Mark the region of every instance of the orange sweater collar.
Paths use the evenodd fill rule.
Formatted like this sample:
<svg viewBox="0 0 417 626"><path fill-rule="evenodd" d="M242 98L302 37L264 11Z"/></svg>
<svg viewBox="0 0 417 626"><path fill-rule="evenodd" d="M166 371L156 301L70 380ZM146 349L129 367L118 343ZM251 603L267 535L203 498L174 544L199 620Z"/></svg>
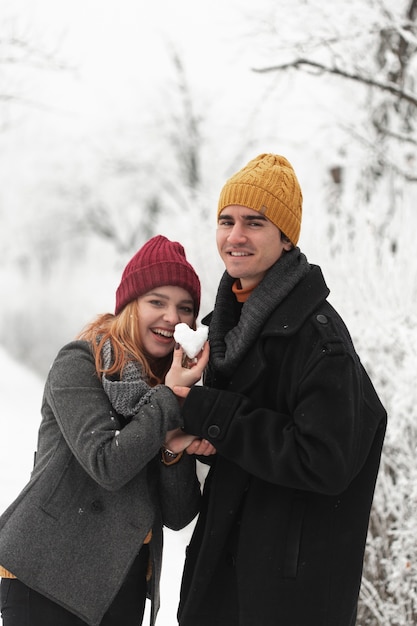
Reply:
<svg viewBox="0 0 417 626"><path fill-rule="evenodd" d="M232 291L235 295L236 298L239 303L245 303L253 291L255 287L251 287L244 289L243 290L240 286L240 282L238 279L233 283L232 287Z"/></svg>

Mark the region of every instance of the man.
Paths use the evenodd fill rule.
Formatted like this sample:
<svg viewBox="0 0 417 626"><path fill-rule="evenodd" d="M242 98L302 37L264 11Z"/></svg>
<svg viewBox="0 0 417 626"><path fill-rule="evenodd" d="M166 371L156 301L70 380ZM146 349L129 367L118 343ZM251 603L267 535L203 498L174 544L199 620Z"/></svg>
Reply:
<svg viewBox="0 0 417 626"><path fill-rule="evenodd" d="M302 194L292 165L282 156L263 153L227 181L219 196L217 245L226 270L221 280L213 312L203 321L209 325L210 359L203 387L175 388L185 399L183 407L184 431L207 441L218 450L205 483L202 509L187 552L178 614L180 626L354 626L369 518L386 426L386 414L355 350L344 322L327 300L329 292L319 267L310 264L297 246L301 224Z"/></svg>

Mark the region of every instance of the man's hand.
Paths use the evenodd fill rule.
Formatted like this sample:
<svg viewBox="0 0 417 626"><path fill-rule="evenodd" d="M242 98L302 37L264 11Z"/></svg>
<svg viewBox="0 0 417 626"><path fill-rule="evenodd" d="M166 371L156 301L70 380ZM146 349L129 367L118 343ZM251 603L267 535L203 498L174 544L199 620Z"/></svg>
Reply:
<svg viewBox="0 0 417 626"><path fill-rule="evenodd" d="M196 454L194 455L207 456L213 455L217 452L215 448L210 442L205 439L195 439L185 450L189 455Z"/></svg>
<svg viewBox="0 0 417 626"><path fill-rule="evenodd" d="M194 454L204 456L208 456L216 453L216 450L212 444L206 440L184 432L182 429L178 428L167 432L166 438L164 444L164 446L172 452L179 453L185 450L190 455Z"/></svg>

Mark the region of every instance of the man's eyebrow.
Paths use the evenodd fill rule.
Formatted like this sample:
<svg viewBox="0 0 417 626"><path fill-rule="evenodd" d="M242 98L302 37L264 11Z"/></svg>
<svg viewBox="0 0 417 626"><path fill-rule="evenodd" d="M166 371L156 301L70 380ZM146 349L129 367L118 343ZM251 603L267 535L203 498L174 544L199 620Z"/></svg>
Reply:
<svg viewBox="0 0 417 626"><path fill-rule="evenodd" d="M248 215L244 215L240 216L240 218L246 221L252 221L256 220L263 221L267 221L267 218L260 214L250 214ZM219 221L223 219L232 220L236 219L231 215L230 215L222 213L218 218L218 222Z"/></svg>
<svg viewBox="0 0 417 626"><path fill-rule="evenodd" d="M267 221L267 218L264 216L260 214L255 215L251 214L249 215L242 216L243 219L249 221L257 220L262 221Z"/></svg>

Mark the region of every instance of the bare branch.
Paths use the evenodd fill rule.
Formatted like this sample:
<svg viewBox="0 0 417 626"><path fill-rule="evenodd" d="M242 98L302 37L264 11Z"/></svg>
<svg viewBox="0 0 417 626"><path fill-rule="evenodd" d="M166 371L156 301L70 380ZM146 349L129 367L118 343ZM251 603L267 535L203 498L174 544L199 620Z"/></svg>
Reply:
<svg viewBox="0 0 417 626"><path fill-rule="evenodd" d="M371 78L358 74L351 73L336 67L330 67L323 64L306 59L301 58L284 64L263 68L252 68L252 71L259 73L275 72L282 71L292 68L299 69L303 66L309 66L323 73L332 74L358 82L365 85L378 88L383 91L388 92L416 106L417 106L417 96L402 89L396 84L389 82L381 82Z"/></svg>
<svg viewBox="0 0 417 626"><path fill-rule="evenodd" d="M0 39L0 46L9 50L8 54L0 53L0 64L9 65L18 64L37 69L58 70L75 70L67 63L59 60L56 50L49 51L33 45L29 42L16 37L10 37L12 38Z"/></svg>

